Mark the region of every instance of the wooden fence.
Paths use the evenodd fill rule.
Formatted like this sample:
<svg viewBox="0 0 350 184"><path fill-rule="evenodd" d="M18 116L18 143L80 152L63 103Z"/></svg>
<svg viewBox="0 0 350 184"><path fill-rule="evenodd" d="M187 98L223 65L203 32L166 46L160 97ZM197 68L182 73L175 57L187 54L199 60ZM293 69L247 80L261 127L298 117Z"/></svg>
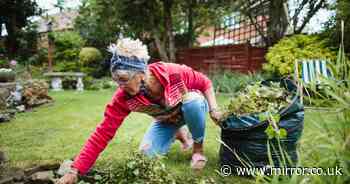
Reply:
<svg viewBox="0 0 350 184"><path fill-rule="evenodd" d="M266 49L254 47L247 43L248 44L224 45L209 47L193 48L181 50L177 52L177 63L184 64L204 73L213 73L224 70L241 72L246 73L259 71L262 67L262 65L265 61L264 57L267 51Z"/></svg>

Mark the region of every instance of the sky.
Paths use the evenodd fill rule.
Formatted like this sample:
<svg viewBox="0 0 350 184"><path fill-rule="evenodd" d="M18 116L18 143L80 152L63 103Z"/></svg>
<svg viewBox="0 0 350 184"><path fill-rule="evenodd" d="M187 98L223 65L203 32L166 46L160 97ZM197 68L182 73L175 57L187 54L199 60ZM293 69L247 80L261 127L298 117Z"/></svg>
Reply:
<svg viewBox="0 0 350 184"><path fill-rule="evenodd" d="M322 24L326 22L329 17L330 17L332 13L330 11L324 10L320 10L317 14L316 16L315 16L311 19L309 25L304 29L308 32L311 33L320 31L322 28ZM54 4L56 4L56 0L35 0L41 8L46 9L48 10L48 14L52 14L57 13L59 12L58 8L56 8L55 9ZM78 8L78 7L80 4L80 0L66 0L65 3L65 7L68 8ZM291 0L292 3L293 0Z"/></svg>
<svg viewBox="0 0 350 184"><path fill-rule="evenodd" d="M322 24L325 23L332 14L332 12L325 10L320 10L310 21L310 23L306 26L305 31L309 33L319 32L322 28ZM46 10L48 14L54 14L59 12L59 9L54 7L54 4L56 4L57 0L34 0L38 3L39 7L40 7ZM78 8L81 3L80 4L80 0L65 0L64 7L67 8ZM294 0L290 0L292 1Z"/></svg>
<svg viewBox="0 0 350 184"><path fill-rule="evenodd" d="M323 24L335 13L325 10L324 11L323 9L316 13L316 14L310 21L306 28L308 32L319 32L322 28L322 24Z"/></svg>
<svg viewBox="0 0 350 184"><path fill-rule="evenodd" d="M54 3L55 5L57 2L57 0L35 0L41 9L42 8L48 10L47 13L50 14L54 14L59 12L59 9L54 7ZM65 0L64 5L65 8L78 8L78 7L80 4L80 0Z"/></svg>

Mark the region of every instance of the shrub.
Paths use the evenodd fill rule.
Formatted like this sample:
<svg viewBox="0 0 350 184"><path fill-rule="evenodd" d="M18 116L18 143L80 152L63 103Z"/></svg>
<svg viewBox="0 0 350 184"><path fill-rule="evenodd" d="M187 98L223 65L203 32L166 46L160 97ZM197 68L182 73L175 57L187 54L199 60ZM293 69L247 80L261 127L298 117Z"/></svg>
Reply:
<svg viewBox="0 0 350 184"><path fill-rule="evenodd" d="M4 68L0 68L0 82L13 82L15 79L15 75L16 73L11 69Z"/></svg>
<svg viewBox="0 0 350 184"><path fill-rule="evenodd" d="M98 90L97 88L93 86L94 82L94 78L90 76L87 76L83 78L84 86L85 89L90 90Z"/></svg>
<svg viewBox="0 0 350 184"><path fill-rule="evenodd" d="M29 72L30 72L32 78L40 79L38 78L44 78L43 75L44 71L42 67L34 66L31 65L31 66L26 67L28 71Z"/></svg>
<svg viewBox="0 0 350 184"><path fill-rule="evenodd" d="M189 183L200 184L216 184L216 182L213 178L189 177L177 177L174 173L170 172L163 162L161 158L149 158L141 153L134 152L129 154L128 158L121 164L113 164L108 167L102 171L93 170L87 174L87 177L82 177L82 181L78 184L100 183L108 183L131 184L138 184L142 183L153 184L158 184L162 183L171 184L185 184ZM88 182L88 177L92 178Z"/></svg>
<svg viewBox="0 0 350 184"><path fill-rule="evenodd" d="M285 38L270 48L266 56L268 62L263 65L263 69L268 72L277 75L282 76L292 74L294 70L294 64L295 60L306 59L326 59L334 62L336 54L329 49L325 47L325 43L322 39L321 41L318 36L296 35L291 37Z"/></svg>
<svg viewBox="0 0 350 184"><path fill-rule="evenodd" d="M77 72L81 71L80 66L78 62L71 61L67 61L65 62L61 62L54 65L54 69L55 71L64 72Z"/></svg>
<svg viewBox="0 0 350 184"><path fill-rule="evenodd" d="M79 35L79 33L72 31L68 31L64 32L56 32L52 34L52 38L54 39L55 49L57 51L62 51L67 50L71 48L77 48L81 49L81 47L85 44L85 40Z"/></svg>
<svg viewBox="0 0 350 184"><path fill-rule="evenodd" d="M57 68L55 65L55 70L60 71L79 71L80 66L79 65L78 60L79 62L79 53L85 42L79 34L75 32L71 31L67 32L53 33L53 34L49 36L54 39L55 48L54 61L56 66L57 64ZM63 64L66 63L68 64Z"/></svg>
<svg viewBox="0 0 350 184"><path fill-rule="evenodd" d="M95 90L108 89L112 88L116 86L113 81L109 78L95 79L93 77L89 76L84 78L84 84L86 89L89 90Z"/></svg>
<svg viewBox="0 0 350 184"><path fill-rule="evenodd" d="M28 63L32 65L40 66L44 64L44 63L46 64L48 60L48 52L47 48L39 48L37 52L30 57L28 59Z"/></svg>
<svg viewBox="0 0 350 184"><path fill-rule="evenodd" d="M100 66L101 60L103 59L102 56L101 52L97 49L92 47L86 47L82 49L79 54L79 60L82 67L82 71L90 75L96 76L96 74L101 67Z"/></svg>
<svg viewBox="0 0 350 184"><path fill-rule="evenodd" d="M101 52L97 49L93 47L85 47L84 49L83 47L79 54L79 59L83 66L87 66L92 65L97 62L100 62L102 60L102 56Z"/></svg>
<svg viewBox="0 0 350 184"><path fill-rule="evenodd" d="M110 81L104 80L103 79L102 85L102 89L108 89L113 87L114 86L115 86L113 81L108 80Z"/></svg>
<svg viewBox="0 0 350 184"><path fill-rule="evenodd" d="M218 72L215 74L210 76L210 78L211 78L216 92L227 93L233 93L238 91L244 87L248 84L256 81L260 81L264 79L263 78L259 73L253 74L244 74L236 72L224 71L222 72Z"/></svg>
<svg viewBox="0 0 350 184"><path fill-rule="evenodd" d="M0 68L8 68L9 66L9 62L7 60L1 59L0 60Z"/></svg>

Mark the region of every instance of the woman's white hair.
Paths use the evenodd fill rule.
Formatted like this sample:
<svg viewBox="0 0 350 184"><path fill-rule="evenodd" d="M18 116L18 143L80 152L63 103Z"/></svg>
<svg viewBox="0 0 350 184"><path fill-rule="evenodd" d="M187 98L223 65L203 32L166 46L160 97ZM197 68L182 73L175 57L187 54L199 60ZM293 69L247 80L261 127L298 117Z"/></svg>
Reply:
<svg viewBox="0 0 350 184"><path fill-rule="evenodd" d="M117 42L117 44L110 44L108 48L108 51L112 53L114 55L118 54L116 55L132 58L130 57L135 57L139 59L140 60L148 61L150 58L149 54L148 53L147 46L142 43L139 39L134 40L129 38L122 38L124 39L119 39Z"/></svg>

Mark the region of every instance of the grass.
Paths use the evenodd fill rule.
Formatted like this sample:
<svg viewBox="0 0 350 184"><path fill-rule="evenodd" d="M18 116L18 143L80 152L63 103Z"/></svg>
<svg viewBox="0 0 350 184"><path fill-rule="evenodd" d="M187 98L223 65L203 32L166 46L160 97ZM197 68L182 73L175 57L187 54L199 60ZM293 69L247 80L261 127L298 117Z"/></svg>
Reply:
<svg viewBox="0 0 350 184"><path fill-rule="evenodd" d="M28 167L37 164L60 162L73 157L79 152L84 143L96 126L102 119L104 109L106 104L111 98L113 94L113 90L105 90L101 91L86 91L83 93L78 93L74 91L52 92L50 94L55 100L54 104L46 105L33 109L33 111L20 114L17 114L15 119L8 123L4 123L0 124L0 149L4 151L9 158L9 165L17 167ZM128 156L130 152L137 150L140 142L152 119L145 115L138 113L132 113L124 122L118 131L115 137L98 159L96 166L100 167L109 162L121 163ZM336 116L328 113L326 117L323 112L310 110L306 112L305 119L305 127L304 134L301 141L300 156L302 164L310 167L315 167L315 165L322 155L322 144L315 145L315 141L329 145L323 131L319 126L335 120ZM220 134L220 129L208 118L206 133L205 148L205 153L208 158L208 165L202 175L205 176L213 177L221 182L232 183L253 183L256 181L238 177L229 177L223 178L219 176L216 171L218 168L218 156L219 144L217 140ZM175 143L172 147L165 161L166 166L174 173L186 177L191 177L197 174L192 172L189 166L190 157L190 153L181 153L179 143ZM223 105L228 104L228 96L220 95L218 97L219 104ZM336 137L336 130L332 130L333 125L329 124L330 129L334 132Z"/></svg>

